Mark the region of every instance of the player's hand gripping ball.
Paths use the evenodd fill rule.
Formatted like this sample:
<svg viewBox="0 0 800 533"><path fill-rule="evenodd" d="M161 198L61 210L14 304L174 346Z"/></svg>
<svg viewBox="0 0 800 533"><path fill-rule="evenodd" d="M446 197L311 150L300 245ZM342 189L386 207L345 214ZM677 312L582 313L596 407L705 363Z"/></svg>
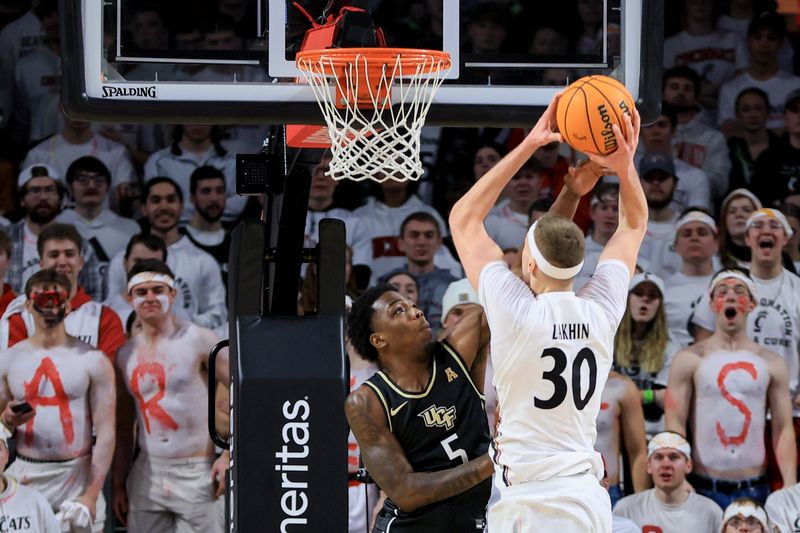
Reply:
<svg viewBox="0 0 800 533"><path fill-rule="evenodd" d="M564 141L580 152L607 155L617 150L618 141L611 127L616 123L624 134L625 128L622 119L624 113L631 114L634 104L631 94L620 82L607 76L594 75L580 78L565 89L558 102L556 113L556 123Z"/></svg>

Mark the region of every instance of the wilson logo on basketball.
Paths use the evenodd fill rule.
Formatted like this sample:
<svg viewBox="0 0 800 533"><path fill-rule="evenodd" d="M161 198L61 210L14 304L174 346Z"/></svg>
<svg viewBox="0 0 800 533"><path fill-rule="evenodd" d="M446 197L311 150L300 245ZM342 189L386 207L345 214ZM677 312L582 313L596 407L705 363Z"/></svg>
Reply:
<svg viewBox="0 0 800 533"><path fill-rule="evenodd" d="M434 404L429 408L417 416L422 417L426 427L443 427L449 430L453 428L456 418L456 411L455 407L443 408L445 407L439 407Z"/></svg>

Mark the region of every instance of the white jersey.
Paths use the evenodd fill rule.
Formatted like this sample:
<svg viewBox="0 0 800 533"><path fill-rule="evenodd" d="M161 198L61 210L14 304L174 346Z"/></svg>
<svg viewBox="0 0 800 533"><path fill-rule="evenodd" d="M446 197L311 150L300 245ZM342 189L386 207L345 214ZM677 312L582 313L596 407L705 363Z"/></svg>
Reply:
<svg viewBox="0 0 800 533"><path fill-rule="evenodd" d="M370 285L375 284L382 275L392 270L405 267L407 261L405 255L398 248L399 233L400 227L405 218L416 212L426 212L436 219L444 236L449 234L448 228L444 221L434 208L424 203L413 194L403 205L393 208L373 198L369 198L366 205L360 207L353 212L354 216L360 218L360 222L353 236L353 265L368 265L372 271ZM460 264L455 260L445 246L441 246L434 257L434 266L447 269L458 278L463 277Z"/></svg>
<svg viewBox="0 0 800 533"><path fill-rule="evenodd" d="M589 473L602 479L603 469L600 454L595 451L596 421L600 408L602 392L612 363L615 332L625 311L630 277L627 267L619 261L601 262L591 280L578 292L553 292L537 295L500 260L484 266L479 279L479 294L492 333L491 356L495 373L494 383L498 396L499 427L493 442L496 475L507 485Z"/></svg>
<svg viewBox="0 0 800 533"><path fill-rule="evenodd" d="M755 87L764 91L768 96L770 106L767 127L771 129L782 129L784 125L784 104L787 97L790 93L800 88L800 78L785 72L780 72L767 80L756 80L748 72L744 72L723 84L720 90L718 103L719 109L718 121L720 125L729 120L736 120L735 101L740 92L748 88Z"/></svg>
<svg viewBox="0 0 800 533"><path fill-rule="evenodd" d="M184 236L169 246L166 263L174 273L177 294L173 309L176 315L188 317L195 324L211 329L219 329L227 323L226 294L219 265L211 255L195 246ZM125 294L127 285L127 278L123 263L124 250L111 259L108 269L108 294Z"/></svg>
<svg viewBox="0 0 800 533"><path fill-rule="evenodd" d="M650 489L645 491L627 496L619 500L614 509L614 514L631 519L647 533L716 533L721 531L723 512L721 508L711 499L691 491L687 500L680 504L667 504L660 501L655 494L656 489Z"/></svg>
<svg viewBox="0 0 800 533"><path fill-rule="evenodd" d="M766 455L764 435L767 409L767 394L770 378L767 361L759 355L746 351L733 352L720 350L704 355L693 376L695 390L692 422L693 446L693 456L696 465L717 473L741 469L749 469L765 467Z"/></svg>
<svg viewBox="0 0 800 533"><path fill-rule="evenodd" d="M20 485L14 477L4 476L6 483L6 488L0 495L0 531L40 533L60 533L60 529L50 505L45 497L38 491L28 487Z"/></svg>
<svg viewBox="0 0 800 533"><path fill-rule="evenodd" d="M758 298L758 306L748 315L747 334L750 339L782 357L788 369L790 395L793 399L800 391L800 360L798 356L800 347L800 278L784 269L779 277L769 280L762 280L753 276ZM715 330L715 317L709 305L708 289L706 289L700 302L696 308L693 320L694 324L712 332ZM800 416L800 408L793 406L795 417Z"/></svg>
<svg viewBox="0 0 800 533"><path fill-rule="evenodd" d="M70 164L81 157L90 156L100 160L110 171L112 188L124 182L134 182L137 178L126 147L121 144L98 134L93 134L90 140L81 144L74 144L66 141L62 135L58 133L42 141L30 150L22 164L22 168L38 163L48 164L57 170L60 176L65 177Z"/></svg>
<svg viewBox="0 0 800 533"><path fill-rule="evenodd" d="M665 280L664 308L666 313L668 330L670 339L676 342L682 347L688 346L694 342L692 319L696 308L702 299L702 295L706 293L713 274L701 276L689 276L679 272Z"/></svg>
<svg viewBox="0 0 800 533"><path fill-rule="evenodd" d="M781 489L769 495L766 501L765 508L771 521L775 524L779 526L782 533L800 533L800 483L795 485Z"/></svg>

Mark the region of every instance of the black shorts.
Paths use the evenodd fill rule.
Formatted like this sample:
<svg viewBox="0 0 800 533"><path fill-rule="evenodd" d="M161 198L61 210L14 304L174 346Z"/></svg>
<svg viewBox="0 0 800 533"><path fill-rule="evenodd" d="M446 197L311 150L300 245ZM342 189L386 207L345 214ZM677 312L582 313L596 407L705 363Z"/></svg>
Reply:
<svg viewBox="0 0 800 533"><path fill-rule="evenodd" d="M410 513L406 513L400 510L388 499L381 510L376 520L372 533L403 533L407 532L422 533L473 533L485 531L485 513L491 489L491 479L488 479L475 487L455 497L435 503Z"/></svg>

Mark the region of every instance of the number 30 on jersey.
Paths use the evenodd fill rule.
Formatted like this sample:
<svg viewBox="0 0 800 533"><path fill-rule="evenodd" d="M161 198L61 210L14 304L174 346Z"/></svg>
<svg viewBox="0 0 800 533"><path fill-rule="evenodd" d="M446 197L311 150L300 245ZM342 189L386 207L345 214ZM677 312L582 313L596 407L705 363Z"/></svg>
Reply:
<svg viewBox="0 0 800 533"><path fill-rule="evenodd" d="M597 364L595 355L591 349L584 347L578 353L571 365L571 373L572 397L575 407L579 410L583 410L591 399L596 389L597 375ZM541 409L554 409L560 406L566 399L568 386L564 374L567 367L567 356L564 351L558 348L552 347L544 350L541 356L543 358L548 357L554 360L553 369L543 372L542 379L549 381L553 384L553 394L545 400L534 395L534 405ZM584 363L588 364L589 376L588 391L581 397L581 371Z"/></svg>

